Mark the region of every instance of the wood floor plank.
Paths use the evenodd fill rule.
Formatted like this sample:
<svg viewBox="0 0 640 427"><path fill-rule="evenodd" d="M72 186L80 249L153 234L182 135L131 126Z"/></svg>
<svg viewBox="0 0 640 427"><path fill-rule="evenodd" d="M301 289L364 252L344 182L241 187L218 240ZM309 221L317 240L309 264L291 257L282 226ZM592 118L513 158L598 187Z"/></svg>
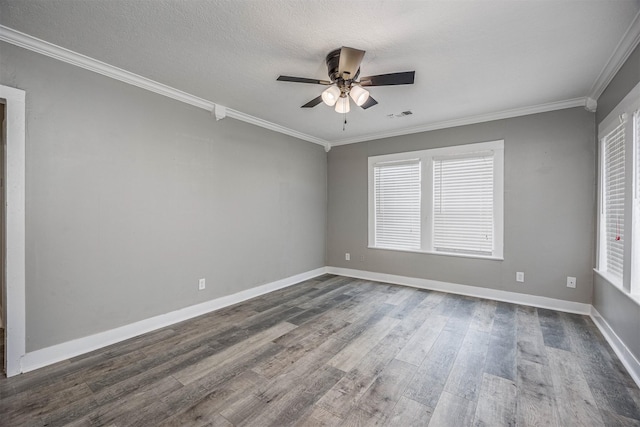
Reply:
<svg viewBox="0 0 640 427"><path fill-rule="evenodd" d="M614 412L603 410L601 412L604 422L607 427L640 427L640 420L628 418Z"/></svg>
<svg viewBox="0 0 640 427"><path fill-rule="evenodd" d="M485 365L485 372L492 375L499 376L512 381L516 381L516 354L517 344L515 306L507 303L498 303L496 308L494 320L491 332L491 339Z"/></svg>
<svg viewBox="0 0 640 427"><path fill-rule="evenodd" d="M518 388L517 403L517 425L528 426L562 426L558 422L558 412L556 398L553 388L550 369L546 366L524 360L518 362L518 375L516 384Z"/></svg>
<svg viewBox="0 0 640 427"><path fill-rule="evenodd" d="M359 407L367 411L380 418L384 418L388 416L402 395L417 369L414 365L394 359L385 368L369 387L358 403Z"/></svg>
<svg viewBox="0 0 640 427"><path fill-rule="evenodd" d="M243 425L244 420L250 419L254 414L259 413L268 405L268 402L262 400L255 395L251 393L239 397L238 399L231 402L219 412L223 417L231 422L235 426Z"/></svg>
<svg viewBox="0 0 640 427"><path fill-rule="evenodd" d="M133 352L151 344L163 341L172 336L176 335L173 324L172 327L164 328L117 343L108 346L95 351L80 355L70 359L69 360L70 365L81 366L78 362L87 359L94 359L110 358L130 352Z"/></svg>
<svg viewBox="0 0 640 427"><path fill-rule="evenodd" d="M272 385L261 389L259 393L255 395L257 401L252 398L244 399L243 405L239 408L224 409L221 413L235 425L240 426L285 426L294 425L299 418L312 408L316 401L341 378L344 373L330 366L325 366L308 374L305 381L300 381L298 377L293 376L287 380L283 387L283 380L276 387Z"/></svg>
<svg viewBox="0 0 640 427"><path fill-rule="evenodd" d="M248 376L253 378L257 374L246 373L255 365L266 358L272 357L283 348L273 343L268 343L260 348L230 361L225 365L208 373L207 375L194 382L189 384L165 397L155 404L157 408L157 419L154 425L159 423L177 413L185 411L197 404L211 394L224 387L224 384L243 376ZM258 387L260 383L255 380L253 387Z"/></svg>
<svg viewBox="0 0 640 427"><path fill-rule="evenodd" d="M86 396L91 400L93 395L88 386L84 382L55 393L48 392L43 394L38 390L34 390L34 394L38 394L36 398L31 398L26 406L13 404L0 406L0 412L2 415L2 423L9 425L24 425L32 423L34 419L40 419L44 416L47 416L61 406L65 402L78 400Z"/></svg>
<svg viewBox="0 0 640 427"><path fill-rule="evenodd" d="M288 319L288 322L296 325L300 325L305 323L319 316L335 306L336 305L344 301L348 300L353 297L344 294L340 294L336 296L323 303L318 305L314 308L308 309L295 316Z"/></svg>
<svg viewBox="0 0 640 427"><path fill-rule="evenodd" d="M95 410L88 414L88 417L94 425L107 425L111 423L123 425L132 425L134 419L138 419L145 420L149 415L145 412L149 405L160 399L165 395L183 387L180 383L172 377L166 377L161 380L136 392L133 399L122 399L114 401ZM58 417L55 424L65 421ZM51 418L49 425L54 424Z"/></svg>
<svg viewBox="0 0 640 427"><path fill-rule="evenodd" d="M430 421L429 426L436 427L463 426L468 426L472 423L477 403L458 396L456 396L444 391L434 411Z"/></svg>
<svg viewBox="0 0 640 427"><path fill-rule="evenodd" d="M312 351L306 353L288 367L286 371L270 380L265 386L258 389L255 393L261 393L272 392L289 387L287 380L294 380L297 378L305 378L312 373L322 368L333 357L345 347L346 342L330 337Z"/></svg>
<svg viewBox="0 0 640 427"><path fill-rule="evenodd" d="M477 330L483 332L491 332L493 325L494 316L496 309L497 305L497 301L487 300L482 300L477 303L469 328Z"/></svg>
<svg viewBox="0 0 640 427"><path fill-rule="evenodd" d="M391 318L383 317L379 321L368 327L366 331L353 340L340 352L329 361L328 364L345 372L349 372L353 367L393 329L399 324L399 320Z"/></svg>
<svg viewBox="0 0 640 427"><path fill-rule="evenodd" d="M351 324L342 320L339 316L333 316L333 312L331 310L313 320L315 321L303 324L274 340L274 342L285 347L296 345L300 340L304 340L308 335L315 335L328 337L333 335L345 328Z"/></svg>
<svg viewBox="0 0 640 427"><path fill-rule="evenodd" d="M231 358L250 352L283 335L289 331L296 328L296 325L290 324L286 322L282 322L272 327L222 351L206 358L175 373L173 376L185 385L190 383L206 375L211 371L216 369L228 362Z"/></svg>
<svg viewBox="0 0 640 427"><path fill-rule="evenodd" d="M604 426L599 410L576 357L570 352L553 348L549 348L547 352L558 409L559 425L590 425L594 427Z"/></svg>
<svg viewBox="0 0 640 427"><path fill-rule="evenodd" d="M255 386L266 381L258 375L252 373L252 371L247 371L231 379L208 391L206 395L189 407L183 407L183 411L172 411L172 415L160 423L158 427L179 427L185 425L206 425L210 419L216 418L221 410L232 403L251 393Z"/></svg>
<svg viewBox="0 0 640 427"><path fill-rule="evenodd" d="M488 374L483 374L483 379L477 404L473 425L477 427L512 427L516 425L517 387L514 382L503 378Z"/></svg>
<svg viewBox="0 0 640 427"><path fill-rule="evenodd" d="M640 420L640 408L636 403L625 386L617 381L606 378L594 373L587 364L581 366L590 389L597 404L601 411L607 411L618 414L627 418Z"/></svg>
<svg viewBox="0 0 640 427"><path fill-rule="evenodd" d="M482 384L484 367L490 340L490 335L485 332L469 329L465 337L452 368L445 385L444 390L451 394L461 397L471 401L476 401Z"/></svg>
<svg viewBox="0 0 640 427"><path fill-rule="evenodd" d="M572 351L571 343L565 330L564 323L559 313L555 311L546 309L539 308L537 309L539 321L543 336L544 342L546 346L552 347L568 351Z"/></svg>
<svg viewBox="0 0 640 427"><path fill-rule="evenodd" d="M205 343L204 345L196 340L180 347L175 346L160 353L156 353L156 357L142 357L132 363L117 370L106 372L102 375L94 378L86 378L87 383L92 390L97 393L104 389L117 384L141 373L148 372L153 369L164 364L187 357L188 363L193 363L198 357L203 358L215 351Z"/></svg>
<svg viewBox="0 0 640 427"><path fill-rule="evenodd" d="M438 315L433 315L428 322L424 322L416 332L412 338L396 357L399 360L419 366L424 360L444 328L447 321L446 317Z"/></svg>
<svg viewBox="0 0 640 427"><path fill-rule="evenodd" d="M464 296L459 296L457 299L457 303L448 315L448 320L445 326L445 330L451 331L458 334L465 335L473 317L476 305L478 305L478 299Z"/></svg>
<svg viewBox="0 0 640 427"><path fill-rule="evenodd" d="M306 411L310 410L319 399L323 395L341 379L344 374L341 370L326 366L307 377L306 383L300 383L285 395L280 403L280 409L271 411L258 417L253 425L260 426L267 425L273 427L282 427L294 425L298 420Z"/></svg>
<svg viewBox="0 0 640 427"><path fill-rule="evenodd" d="M396 305L396 307L389 312L388 316L398 319L403 319L410 315L419 305L423 302L430 292L426 291L411 289L411 293L405 300L400 303Z"/></svg>
<svg viewBox="0 0 640 427"><path fill-rule="evenodd" d="M387 417L385 425L389 426L406 427L425 427L429 424L433 411L433 410L415 401L402 396L401 396L394 407L390 415Z"/></svg>
<svg viewBox="0 0 640 427"><path fill-rule="evenodd" d="M345 419L343 425L345 427L371 427L382 426L386 424L387 422L386 418L384 419L379 418L372 414L360 408L354 408Z"/></svg>
<svg viewBox="0 0 640 427"><path fill-rule="evenodd" d="M435 408L442 392L445 384L465 335L452 331L443 330L434 344L431 350L423 362L418 369L413 379L405 392L405 396L431 408Z"/></svg>
<svg viewBox="0 0 640 427"><path fill-rule="evenodd" d="M517 357L518 358L545 365L547 365L547 358L543 335L540 326L537 311L534 307L518 306L516 310Z"/></svg>
<svg viewBox="0 0 640 427"><path fill-rule="evenodd" d="M320 407L314 405L314 407L298 420L295 427L337 427L343 425L344 421L343 419L334 415Z"/></svg>
<svg viewBox="0 0 640 427"><path fill-rule="evenodd" d="M352 281L343 279L332 285L321 288L318 293L314 292L311 299L295 301L291 301L291 303L305 310L315 308L320 305L341 295L344 295L352 298L364 292L365 288L360 287Z"/></svg>
<svg viewBox="0 0 640 427"><path fill-rule="evenodd" d="M415 294L415 290L407 287L399 287L398 291L388 297L385 302L392 305L397 306L403 304L407 300L412 298Z"/></svg>
<svg viewBox="0 0 640 427"><path fill-rule="evenodd" d="M270 379L280 375L308 353L313 351L324 343L330 337L349 324L342 323L342 327L338 328L324 329L316 329L301 338L295 342L290 342L277 356L266 360L253 368L253 371L265 377ZM273 341L279 345L279 338ZM285 333L281 338L287 335Z"/></svg>

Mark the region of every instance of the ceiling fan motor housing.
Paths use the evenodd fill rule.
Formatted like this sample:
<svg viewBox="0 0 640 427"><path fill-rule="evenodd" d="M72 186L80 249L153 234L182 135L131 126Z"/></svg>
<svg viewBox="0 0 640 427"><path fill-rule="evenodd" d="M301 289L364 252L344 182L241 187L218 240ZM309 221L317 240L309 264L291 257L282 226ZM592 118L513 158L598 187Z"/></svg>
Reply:
<svg viewBox="0 0 640 427"><path fill-rule="evenodd" d="M331 81L338 84L337 85L341 88L346 85L345 80L340 74L339 67L341 48L332 51L328 54L326 58L326 62L328 70L328 75ZM359 67L356 75L347 80L355 80L359 76L360 70Z"/></svg>

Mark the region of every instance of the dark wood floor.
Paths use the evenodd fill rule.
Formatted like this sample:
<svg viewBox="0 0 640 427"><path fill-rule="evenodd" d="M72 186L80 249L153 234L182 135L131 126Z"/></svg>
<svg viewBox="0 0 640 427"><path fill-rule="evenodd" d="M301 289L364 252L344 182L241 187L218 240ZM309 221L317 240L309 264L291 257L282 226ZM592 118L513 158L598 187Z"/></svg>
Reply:
<svg viewBox="0 0 640 427"><path fill-rule="evenodd" d="M468 426L534 425L567 426L640 426L640 391L588 317L510 304L326 275L295 286L15 378L0 380L0 425L5 426L97 426L289 426L395 425Z"/></svg>

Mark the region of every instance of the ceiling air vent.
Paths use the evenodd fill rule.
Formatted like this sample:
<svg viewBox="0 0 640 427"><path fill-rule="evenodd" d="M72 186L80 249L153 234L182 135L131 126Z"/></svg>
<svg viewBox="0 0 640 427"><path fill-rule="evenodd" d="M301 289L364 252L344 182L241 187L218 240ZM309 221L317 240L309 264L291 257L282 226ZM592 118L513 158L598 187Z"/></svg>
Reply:
<svg viewBox="0 0 640 427"><path fill-rule="evenodd" d="M387 117L392 119L393 118L398 117L402 117L410 115L414 114L413 113L411 110L407 110L397 114L388 114Z"/></svg>

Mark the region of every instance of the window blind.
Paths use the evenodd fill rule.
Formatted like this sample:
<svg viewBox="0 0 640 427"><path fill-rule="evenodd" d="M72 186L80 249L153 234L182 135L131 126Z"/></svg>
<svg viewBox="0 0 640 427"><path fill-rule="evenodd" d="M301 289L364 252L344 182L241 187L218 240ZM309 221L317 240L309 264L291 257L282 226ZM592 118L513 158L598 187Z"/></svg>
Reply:
<svg viewBox="0 0 640 427"><path fill-rule="evenodd" d="M416 159L406 161L382 163L374 166L375 222L375 246L396 249L420 249L421 231L420 204L421 198L420 161Z"/></svg>
<svg viewBox="0 0 640 427"><path fill-rule="evenodd" d="M640 202L640 109L634 113L634 127L633 125L634 133L633 141L634 143L636 156L634 166L635 164L635 197L638 202ZM640 215L639 211L636 215Z"/></svg>
<svg viewBox="0 0 640 427"><path fill-rule="evenodd" d="M433 246L436 251L489 255L493 253L494 202L493 197L494 166L493 155L488 155L459 158L441 159L434 159L434 223Z"/></svg>
<svg viewBox="0 0 640 427"><path fill-rule="evenodd" d="M604 138L603 144L604 154L603 187L604 197L603 204L605 225L604 236L605 241L606 271L615 278L622 280L623 275L624 237L625 173L625 124L622 119L620 124Z"/></svg>

